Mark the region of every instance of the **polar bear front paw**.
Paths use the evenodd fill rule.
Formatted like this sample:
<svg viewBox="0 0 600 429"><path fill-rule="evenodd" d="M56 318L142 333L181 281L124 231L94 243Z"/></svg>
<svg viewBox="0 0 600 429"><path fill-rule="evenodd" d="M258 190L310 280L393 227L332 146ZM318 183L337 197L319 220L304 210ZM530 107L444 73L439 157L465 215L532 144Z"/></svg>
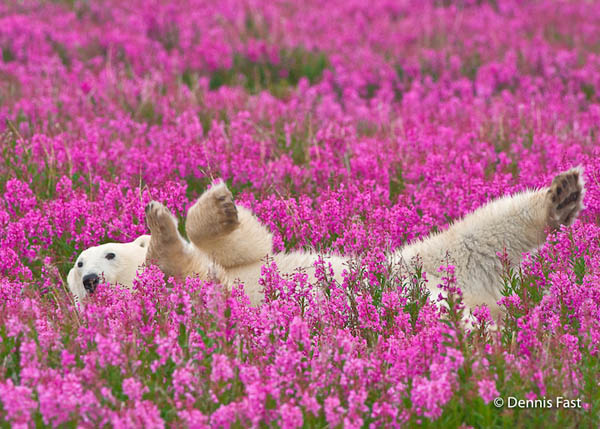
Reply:
<svg viewBox="0 0 600 429"><path fill-rule="evenodd" d="M168 277L183 277L184 273L184 266L188 262L189 258L185 250L185 243L179 234L177 227L177 220L165 206L155 201L153 201L145 207L146 218L146 222L151 232L145 263L157 265Z"/></svg>
<svg viewBox="0 0 600 429"><path fill-rule="evenodd" d="M151 232L151 243L159 241L163 244L178 240L177 221L175 217L171 213L164 205L156 201L152 201L145 207L146 221L147 225Z"/></svg>
<svg viewBox="0 0 600 429"><path fill-rule="evenodd" d="M577 167L555 176L548 191L547 198L547 213L548 223L551 227L556 229L561 225L571 225L583 208L583 198L585 191L583 177L583 168Z"/></svg>

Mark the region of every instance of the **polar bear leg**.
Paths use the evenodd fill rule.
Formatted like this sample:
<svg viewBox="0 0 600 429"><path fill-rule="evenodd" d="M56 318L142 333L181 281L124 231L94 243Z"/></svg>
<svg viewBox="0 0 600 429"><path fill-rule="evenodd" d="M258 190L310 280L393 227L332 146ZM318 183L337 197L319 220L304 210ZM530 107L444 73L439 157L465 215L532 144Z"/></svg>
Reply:
<svg viewBox="0 0 600 429"><path fill-rule="evenodd" d="M391 260L409 262L418 255L422 261L424 271L436 275L440 266L448 264L455 266L455 274L463 293L463 302L470 308L480 304L487 304L493 315L500 315L500 309L496 303L501 297L502 282L501 277L502 267L497 253L505 253L512 264L519 264L524 252L532 252L545 242L548 229L555 229L562 225L570 225L582 209L584 192L583 170L579 167L559 174L554 178L550 187L506 196L495 200L477 209L452 225L445 231L416 242L393 254ZM435 289L435 281L429 287Z"/></svg>
<svg viewBox="0 0 600 429"><path fill-rule="evenodd" d="M146 264L151 263L156 264L166 276L181 279L191 275L196 275L203 279L219 281L225 277L223 268L211 261L209 257L191 246L179 233L177 229L177 220L163 204L153 201L146 206L146 222L151 232L151 236L146 257Z"/></svg>
<svg viewBox="0 0 600 429"><path fill-rule="evenodd" d="M213 186L202 194L193 206L189 209L186 220L186 234L193 244L199 249L207 254L217 263L226 268L241 266L259 261L272 251L272 235L265 226L261 224L251 211L243 207L236 206L231 193L224 182Z"/></svg>

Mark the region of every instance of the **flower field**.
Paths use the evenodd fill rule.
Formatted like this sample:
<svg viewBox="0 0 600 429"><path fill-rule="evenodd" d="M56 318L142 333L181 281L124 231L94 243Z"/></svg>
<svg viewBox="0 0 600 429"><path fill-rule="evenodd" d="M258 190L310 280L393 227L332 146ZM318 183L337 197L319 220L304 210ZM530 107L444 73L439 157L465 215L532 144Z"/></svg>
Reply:
<svg viewBox="0 0 600 429"><path fill-rule="evenodd" d="M446 0L217 1L7 0L0 5L0 427L272 427L585 428L600 426L600 4L588 1ZM111 241L127 242L146 232L143 207L153 199L164 203L180 218L215 178L226 180L238 204L252 209L274 234L274 250L315 249L353 256L355 263L342 284L333 281L327 265L318 266L318 284L308 284L306 275L282 276L270 265L263 266L266 303L253 309L241 286L228 292L221 285L190 278L182 282L166 278L152 265L140 274L132 291L103 285L83 306L75 306L64 278L82 249ZM539 253L525 256L521 267L504 267L503 320L494 326L485 307L477 309L474 329L464 328L459 294L451 296L448 310L439 311L436 297L425 293L426 272L404 275L382 262L384 253L438 230L495 197L533 187L548 186L554 175L579 164L585 168L585 209L573 225L551 234ZM313 288L323 288L325 295L307 305ZM510 406L510 397L530 401L528 406Z"/></svg>

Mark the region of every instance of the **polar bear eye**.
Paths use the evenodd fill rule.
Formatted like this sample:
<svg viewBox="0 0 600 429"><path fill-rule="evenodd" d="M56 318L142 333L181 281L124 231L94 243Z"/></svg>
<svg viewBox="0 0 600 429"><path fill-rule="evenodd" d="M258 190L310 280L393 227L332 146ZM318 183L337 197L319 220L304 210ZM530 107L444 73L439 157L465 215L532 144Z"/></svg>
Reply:
<svg viewBox="0 0 600 429"><path fill-rule="evenodd" d="M83 266L83 262L81 261L80 260L77 264L78 267L82 267Z"/></svg>
<svg viewBox="0 0 600 429"><path fill-rule="evenodd" d="M113 252L106 254L106 259L111 260L115 258L115 253L111 253Z"/></svg>

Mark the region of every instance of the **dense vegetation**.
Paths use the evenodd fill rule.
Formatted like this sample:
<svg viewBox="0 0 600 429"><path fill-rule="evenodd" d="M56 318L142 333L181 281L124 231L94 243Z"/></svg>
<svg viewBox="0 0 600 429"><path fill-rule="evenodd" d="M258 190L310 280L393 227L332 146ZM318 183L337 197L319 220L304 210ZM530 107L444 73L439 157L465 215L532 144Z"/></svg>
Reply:
<svg viewBox="0 0 600 429"><path fill-rule="evenodd" d="M420 425L424 427L597 427L600 422L600 226L600 6L587 1L327 1L280 2L262 1L8 1L0 3L0 417L5 427L166 427L378 427ZM320 266L318 284L308 285L304 274L282 279L273 266L264 267L265 305L251 309L241 287L232 291L191 278L182 283L164 277L154 266L141 273L133 291L104 286L82 307L75 306L64 285L65 276L80 250L109 241L129 241L146 232L143 208L152 198L166 203L180 218L213 178L226 179L240 204L252 208L275 235L275 250L323 248L354 256L357 262L343 284L333 282L326 266ZM548 184L554 173L582 164L587 182L586 209L574 225L554 233L537 255L526 255L522 267L506 267L504 274L504 321L493 329L485 307L475 312L479 324L467 332L459 322L462 310L459 292L450 296L450 311L439 313L436 297L425 294L426 273L405 273L382 263L382 253L437 230L496 196ZM509 407L509 398L553 401L553 408ZM558 396L582 401L576 408L557 407ZM313 302L309 288L322 287L327 298ZM447 287L453 288L452 267L445 267Z"/></svg>

